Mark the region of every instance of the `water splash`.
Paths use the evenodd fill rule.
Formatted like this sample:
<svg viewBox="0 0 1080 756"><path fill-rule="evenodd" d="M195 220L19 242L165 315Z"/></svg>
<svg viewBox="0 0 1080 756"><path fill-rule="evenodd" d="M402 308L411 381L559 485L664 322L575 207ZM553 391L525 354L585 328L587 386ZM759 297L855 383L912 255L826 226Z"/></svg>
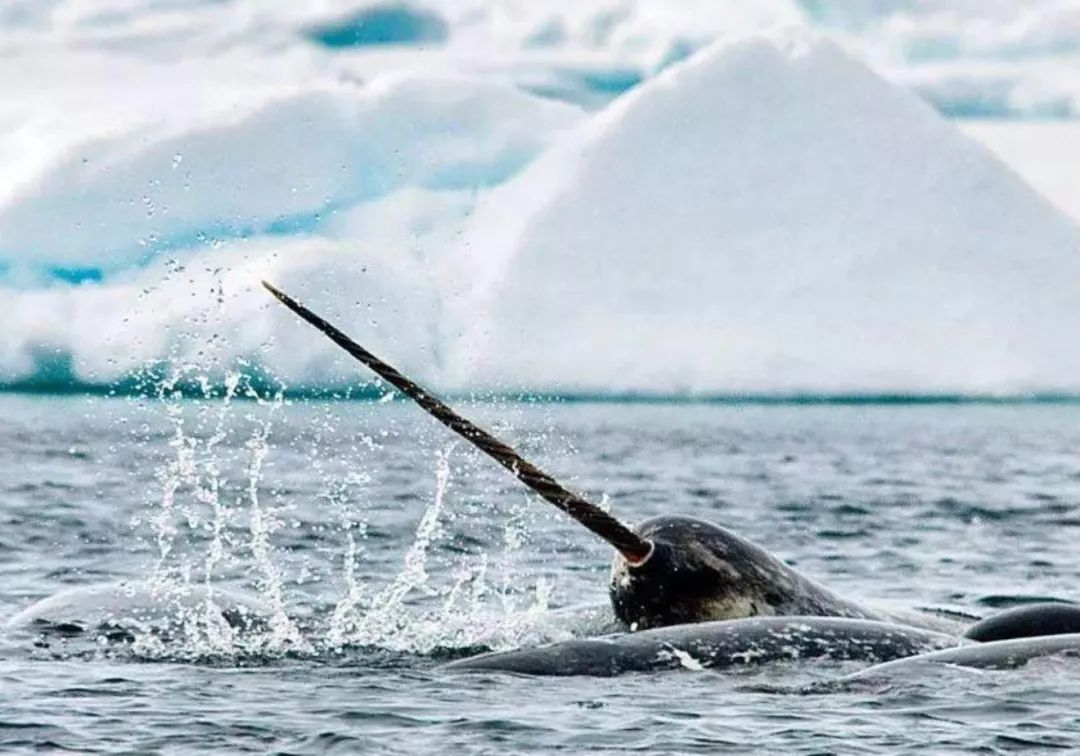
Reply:
<svg viewBox="0 0 1080 756"><path fill-rule="evenodd" d="M350 532L347 547L347 585L351 583L349 595L336 607L328 638L335 645L353 644L378 646L401 651L414 651L418 644L417 623L410 613L405 603L407 596L417 591L431 592L427 585L429 578L426 567L428 549L439 534L439 519L444 509L446 492L450 482L449 456L453 449L453 444L437 454L435 492L431 504L426 508L416 529L414 540L405 554L403 569L390 584L374 595L363 611L357 611L362 605L362 594L350 572L355 558L355 547Z"/></svg>
<svg viewBox="0 0 1080 756"><path fill-rule="evenodd" d="M309 405L296 409L306 421L275 432L287 407L283 386L266 391L267 376L231 369L219 380L190 364L173 368L159 380L155 400L145 405L165 422L165 455L158 466L156 490L137 525L148 526L152 570L139 601L158 605L152 622L134 622L136 654L153 658L276 658L282 655L335 656L372 648L398 653L423 654L477 647L503 648L567 637L566 629L551 621L548 610L554 585L530 572L521 556L539 512L546 512L525 494L499 506L470 499L463 510L457 489L486 478L487 467L467 449L455 457L455 443L434 453L432 494L405 547L397 570L366 550L372 503L368 497L371 461L385 451L384 441L393 436L393 425L343 444L335 403ZM486 509L502 523L489 547L462 549L457 533L482 521ZM293 475L303 490L314 479L320 481L314 510L303 505L306 498L289 494ZM267 463L278 455L289 462L283 476Z"/></svg>
<svg viewBox="0 0 1080 756"><path fill-rule="evenodd" d="M236 371L227 372L220 391L206 374L184 366L172 368L158 387L154 408L159 409L171 428L168 446L171 455L158 469L159 501L152 504L149 520L157 555L148 584L151 595L171 612L174 627L166 634L140 631L133 647L140 653L159 657L185 650L193 654L230 654L255 650L266 652L306 648L308 644L286 610L281 570L272 545L272 535L281 525L281 509L262 502L259 488L273 424L284 403L283 386L264 396L249 375ZM265 614L266 631L239 638L230 617L236 614L237 602L219 589L219 584L234 580L235 569L245 565L262 605L256 609L244 606L247 614ZM185 398L179 386L200 386L201 398ZM245 470L243 483L229 478L236 467ZM254 402L244 402L244 411L237 413L235 400L241 396ZM199 585L198 602L186 600ZM246 440L240 441L246 427L250 427ZM242 514L247 513L246 536Z"/></svg>
<svg viewBox="0 0 1080 756"><path fill-rule="evenodd" d="M212 539L204 563L204 584L206 591L203 616L204 625L207 629L206 635L212 646L222 649L233 648L234 636L232 629L222 616L214 600L214 586L213 576L218 565L224 561L226 554L225 535L228 524L228 513L220 497L220 473L215 460L214 450L226 437L225 418L242 378L241 374L233 372L227 375L225 381L225 392L219 412L217 425L214 433L206 442L208 464L207 469L210 486L196 488L198 499L212 509Z"/></svg>
<svg viewBox="0 0 1080 756"><path fill-rule="evenodd" d="M524 497L517 508L512 509L503 532L502 547L490 553L456 554L446 570L430 571L429 559L451 540L446 525L456 519L450 495L453 479L450 460L456 444L450 444L435 455L435 483L433 496L415 528L413 541L405 552L401 569L386 586L372 593L357 582L353 571L359 552L351 533L346 534L344 560L346 593L336 605L326 637L332 649L341 654L347 647L375 647L397 652L427 654L444 650L482 647L503 648L552 639L552 627L544 620L553 586L539 578L531 592L518 587L528 583L520 568L518 556L527 542L527 524L536 504Z"/></svg>
<svg viewBox="0 0 1080 756"><path fill-rule="evenodd" d="M260 578L258 582L261 596L271 610L269 647L274 650L290 647L305 648L309 645L296 625L290 618L286 610L281 572L274 558L271 535L282 525L276 511L263 505L259 497L259 484L262 474L264 460L270 449L268 442L273 415L282 405L282 395L280 391L268 405L272 410L246 445L251 453L247 493L250 505L250 540L251 550ZM266 402L260 397L256 397L260 404Z"/></svg>

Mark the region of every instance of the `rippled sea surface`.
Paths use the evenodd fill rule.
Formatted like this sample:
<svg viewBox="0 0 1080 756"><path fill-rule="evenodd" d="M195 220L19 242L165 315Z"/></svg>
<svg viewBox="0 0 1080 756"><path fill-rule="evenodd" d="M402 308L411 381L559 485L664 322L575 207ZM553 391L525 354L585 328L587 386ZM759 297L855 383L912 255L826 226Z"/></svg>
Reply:
<svg viewBox="0 0 1080 756"><path fill-rule="evenodd" d="M859 668L851 663L784 664L735 674L691 671L601 679L447 674L439 664L486 649L513 647L588 631L551 609L605 601L609 550L405 403L36 397L0 395L0 613L7 617L62 589L120 580L251 594L273 611L271 626L243 638L192 620L175 633L113 643L104 637L40 640L8 634L0 650L0 749L93 752L203 751L309 753L538 752L773 752L782 753L1007 752L1026 746L1080 748L1077 660L1044 659L1016 671L984 672L943 669L856 691L809 695L762 693L760 685L827 679ZM611 504L615 513L631 521L659 513L692 513L732 527L842 593L893 607L938 606L980 614L1028 597L1078 598L1080 519L1080 407L1069 405L812 406L580 403L464 404L459 405L513 441L561 479Z"/></svg>

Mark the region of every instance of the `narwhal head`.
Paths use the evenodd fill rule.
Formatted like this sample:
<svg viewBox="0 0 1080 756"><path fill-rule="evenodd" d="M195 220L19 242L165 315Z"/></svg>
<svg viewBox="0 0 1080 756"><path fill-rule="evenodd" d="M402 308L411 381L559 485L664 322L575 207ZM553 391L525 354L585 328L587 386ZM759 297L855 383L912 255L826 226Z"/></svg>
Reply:
<svg viewBox="0 0 1080 756"><path fill-rule="evenodd" d="M784 571L767 552L724 528L696 518L677 516L662 516L642 522L634 531L653 545L646 559L635 560L617 552L613 563L610 595L616 615L633 630L669 625L774 614L784 602Z"/></svg>

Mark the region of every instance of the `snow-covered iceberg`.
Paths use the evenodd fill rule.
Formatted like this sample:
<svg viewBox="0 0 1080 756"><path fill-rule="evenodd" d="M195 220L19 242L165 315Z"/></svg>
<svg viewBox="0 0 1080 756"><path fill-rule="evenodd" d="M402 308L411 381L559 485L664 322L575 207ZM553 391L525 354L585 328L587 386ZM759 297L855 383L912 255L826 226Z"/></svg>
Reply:
<svg viewBox="0 0 1080 756"><path fill-rule="evenodd" d="M281 327L288 322L258 288L259 277L272 277L340 316L354 320L360 307L375 344L397 343L409 366L438 364L448 292L455 290L447 254L480 191L511 177L584 114L578 109L484 79L386 74L365 84L317 82L244 92L226 113L216 106L216 83L210 82L193 115L169 111L162 121L119 118L122 103L89 111L96 126L52 154L28 132L28 156L13 187L0 200L0 301L6 324L0 332L0 384L54 387L115 382L151 362L191 365L216 373L241 365L271 368L279 378L318 387L342 382L340 369L330 373L335 355L308 335ZM297 348L266 351L267 341L280 333L279 343ZM154 98L153 78L138 83ZM185 79L187 93L199 82Z"/></svg>
<svg viewBox="0 0 1080 756"><path fill-rule="evenodd" d="M169 69L184 86L176 104L161 96L152 73L131 78L168 117L121 117L142 96L132 91L107 108L87 102L87 128L64 132L60 103L80 102L75 90L35 115L44 137L28 125L0 154L21 159L15 180L0 193L0 384L63 385L113 382L149 363L184 365L216 375L228 369L267 370L295 387L341 386L368 375L296 323L258 288L258 278L269 277L420 378L441 388L663 394L818 392L1011 392L1080 389L1080 353L1070 336L1078 306L1064 284L1080 273L1080 231L1005 167L913 96L889 84L833 44L810 37L759 36L714 45L646 82L595 115L484 77L391 74L366 82L280 73L228 97L252 72L195 87L220 61ZM18 120L18 106L0 106L0 117ZM64 149L48 151L55 134Z"/></svg>
<svg viewBox="0 0 1080 756"><path fill-rule="evenodd" d="M1080 280L1080 235L1077 228L998 161L911 95L894 88L827 41L757 38L713 47L626 95L486 199L473 217L468 249L484 251L475 261L483 312L468 360L482 383L561 391L693 393L734 392L1008 392L1080 388L1080 348L1072 334L1080 302L1062 282Z"/></svg>
<svg viewBox="0 0 1080 756"><path fill-rule="evenodd" d="M76 146L28 178L0 206L0 258L7 264L9 277L38 275L97 279L148 261L161 252L238 238L318 231L332 215L406 187L474 191L514 176L544 145L554 132L576 122L575 108L529 96L505 85L457 79L384 76L363 87L349 85L295 91L228 114L217 113L211 122L152 129L142 126Z"/></svg>

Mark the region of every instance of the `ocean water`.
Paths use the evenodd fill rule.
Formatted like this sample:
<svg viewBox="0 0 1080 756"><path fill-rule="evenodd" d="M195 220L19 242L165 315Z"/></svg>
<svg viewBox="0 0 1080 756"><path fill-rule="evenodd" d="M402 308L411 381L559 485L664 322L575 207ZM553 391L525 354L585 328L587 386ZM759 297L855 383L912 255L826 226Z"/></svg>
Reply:
<svg viewBox="0 0 1080 756"><path fill-rule="evenodd" d="M682 671L604 679L447 674L439 666L448 659L586 633L589 627L560 608L605 601L609 550L405 402L286 400L233 383L226 398L0 395L0 615L9 616L63 589L119 580L151 582L164 590L189 585L256 596L273 616L266 626L231 634L189 610L173 633L139 632L119 640L89 636L40 638L8 631L0 648L0 750L57 752L492 753L509 751L582 752L997 753L1027 747L1080 747L1076 660L1044 659L1013 671L937 670L855 690L809 695L763 692L762 684L785 687L858 670L853 663L780 664L736 673ZM878 405L458 401L459 408L496 429L567 483L605 501L627 521L662 513L694 514L732 527L843 594L898 607L942 607L978 614L1036 597L1075 598L1080 571L1075 546L1080 526L1080 406L1070 403ZM71 610L91 625L98 606L88 600Z"/></svg>

